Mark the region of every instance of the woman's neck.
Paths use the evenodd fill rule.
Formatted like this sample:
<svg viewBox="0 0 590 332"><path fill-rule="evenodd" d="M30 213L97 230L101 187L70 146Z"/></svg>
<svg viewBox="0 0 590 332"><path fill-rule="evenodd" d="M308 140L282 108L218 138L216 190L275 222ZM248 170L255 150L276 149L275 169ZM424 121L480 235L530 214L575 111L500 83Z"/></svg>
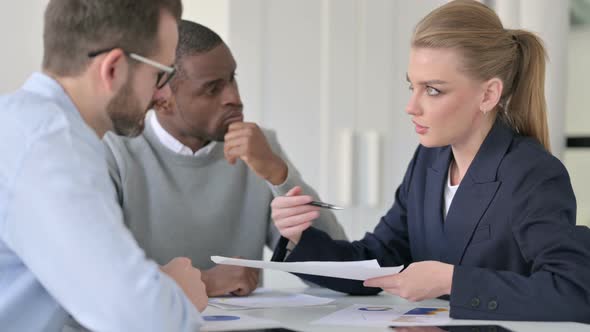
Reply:
<svg viewBox="0 0 590 332"><path fill-rule="evenodd" d="M478 130L473 131L468 137L460 142L451 145L453 156L453 161L450 165L451 169L451 185L458 185L464 177L481 146L491 129L494 123L494 119L490 119L490 121L484 121L483 125L478 128Z"/></svg>

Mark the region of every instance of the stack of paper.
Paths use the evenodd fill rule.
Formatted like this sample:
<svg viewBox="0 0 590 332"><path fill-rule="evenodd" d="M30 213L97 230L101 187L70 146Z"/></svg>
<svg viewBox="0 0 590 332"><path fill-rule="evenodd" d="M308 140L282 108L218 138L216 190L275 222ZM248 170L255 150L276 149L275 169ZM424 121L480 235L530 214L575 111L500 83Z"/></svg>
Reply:
<svg viewBox="0 0 590 332"><path fill-rule="evenodd" d="M288 272L333 277L356 280L363 280L399 273L404 266L390 267L380 267L376 260L355 261L345 262L322 261L296 262L269 262L257 260L251 260L231 258L219 256L212 256L211 260L218 264L232 265L256 268L278 270Z"/></svg>
<svg viewBox="0 0 590 332"><path fill-rule="evenodd" d="M356 304L347 308L337 311L311 323L315 325L366 326L382 327L393 326L426 326L447 325L452 321L449 316L449 311L448 307L414 307L405 305L401 306L387 305L364 305Z"/></svg>
<svg viewBox="0 0 590 332"><path fill-rule="evenodd" d="M275 291L271 292L262 289L260 289L250 295L245 297L225 297L209 298L209 305L222 309L229 310L257 309L264 308L291 307L299 307L324 305L333 302L333 299L325 298L303 294L295 294Z"/></svg>

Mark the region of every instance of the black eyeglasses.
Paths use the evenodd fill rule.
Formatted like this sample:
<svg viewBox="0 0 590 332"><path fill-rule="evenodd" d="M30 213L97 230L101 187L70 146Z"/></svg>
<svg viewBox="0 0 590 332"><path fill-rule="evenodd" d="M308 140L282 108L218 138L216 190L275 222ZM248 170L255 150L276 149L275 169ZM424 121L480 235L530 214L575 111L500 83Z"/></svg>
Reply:
<svg viewBox="0 0 590 332"><path fill-rule="evenodd" d="M126 56L137 61L154 67L160 70L157 74L156 88L161 89L169 82L176 73L176 69L173 67L167 66L137 54L123 50ZM88 57L91 58L95 57L103 53L107 53L117 48L113 48L105 49L88 53Z"/></svg>

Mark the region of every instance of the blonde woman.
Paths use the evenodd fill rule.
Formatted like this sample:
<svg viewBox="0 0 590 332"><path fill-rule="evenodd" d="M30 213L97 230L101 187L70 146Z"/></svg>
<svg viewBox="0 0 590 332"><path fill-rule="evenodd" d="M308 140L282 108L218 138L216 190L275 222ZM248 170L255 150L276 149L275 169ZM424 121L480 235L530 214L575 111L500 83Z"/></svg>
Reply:
<svg viewBox="0 0 590 332"><path fill-rule="evenodd" d="M339 291L355 294L376 294L382 290L413 301L450 295L451 317L469 319L590 321L590 243L581 239L589 230L575 227L576 202L568 174L561 162L550 154L544 93L545 51L539 38L526 31L504 29L498 17L491 9L475 1L453 1L433 11L418 24L414 33L407 75L411 94L406 110L421 140L402 182L396 192L394 204L372 232L356 242L337 241L311 226L318 213L318 208L306 204L312 199L296 187L285 196L276 198L272 204L274 223L293 248L286 261L377 259L382 266L406 265L400 274L360 282L334 278L306 276L308 280Z"/></svg>

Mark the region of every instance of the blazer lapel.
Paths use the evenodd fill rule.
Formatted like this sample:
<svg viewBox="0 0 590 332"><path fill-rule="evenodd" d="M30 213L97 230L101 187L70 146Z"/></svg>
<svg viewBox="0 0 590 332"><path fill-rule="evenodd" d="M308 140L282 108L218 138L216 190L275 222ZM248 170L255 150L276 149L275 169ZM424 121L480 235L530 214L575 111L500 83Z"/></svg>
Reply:
<svg viewBox="0 0 590 332"><path fill-rule="evenodd" d="M498 119L480 148L461 183L453 199L444 224L444 232L448 247L442 261L455 265L460 264L467 246L482 217L492 201L501 183L497 179L497 173L500 163L511 143L514 133Z"/></svg>
<svg viewBox="0 0 590 332"><path fill-rule="evenodd" d="M441 259L446 246L443 228L443 204L444 188L448 166L452 155L450 146L442 149L438 157L433 164L427 171L426 188L424 199L424 222L422 231L425 235L426 241L424 250L429 254L425 254L425 258L434 259Z"/></svg>
<svg viewBox="0 0 590 332"><path fill-rule="evenodd" d="M454 198L446 218L444 231L448 244L447 251L443 261L455 265L460 263L467 245L482 217L492 200L501 182L475 183L474 182L466 183L464 178Z"/></svg>

